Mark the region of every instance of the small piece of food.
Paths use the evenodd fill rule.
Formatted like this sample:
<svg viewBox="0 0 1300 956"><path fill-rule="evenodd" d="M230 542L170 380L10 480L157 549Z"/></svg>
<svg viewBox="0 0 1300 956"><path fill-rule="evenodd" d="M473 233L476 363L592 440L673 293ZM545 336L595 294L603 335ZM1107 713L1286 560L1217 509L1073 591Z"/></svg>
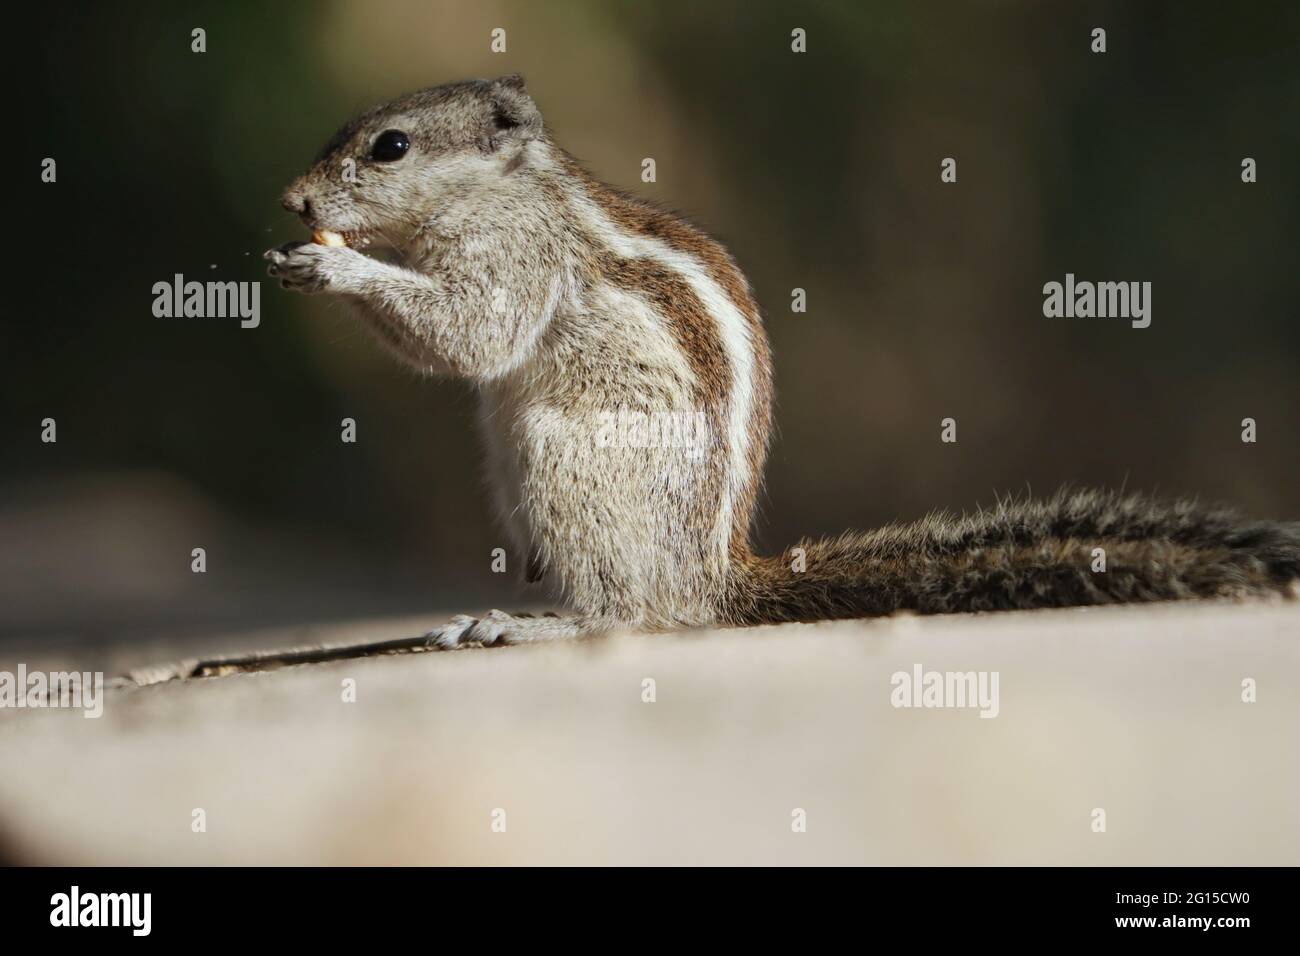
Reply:
<svg viewBox="0 0 1300 956"><path fill-rule="evenodd" d="M344 236L338 233L326 230L315 230L312 237L314 243L330 247L341 247L347 244Z"/></svg>

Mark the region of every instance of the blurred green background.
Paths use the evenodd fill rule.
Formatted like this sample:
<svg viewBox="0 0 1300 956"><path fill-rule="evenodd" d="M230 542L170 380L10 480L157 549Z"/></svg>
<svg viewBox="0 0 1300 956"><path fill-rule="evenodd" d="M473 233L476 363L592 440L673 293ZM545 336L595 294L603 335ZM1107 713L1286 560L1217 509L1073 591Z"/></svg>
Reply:
<svg viewBox="0 0 1300 956"><path fill-rule="evenodd" d="M0 639L47 646L181 636L295 621L429 610L431 627L446 612L520 606L515 576L490 573L490 550L508 543L490 518L465 384L416 379L324 298L297 298L264 281L261 328L243 331L236 320L155 319L151 285L171 278L265 280L260 252L304 233L278 206L279 193L351 113L402 91L467 77L523 72L557 139L605 180L678 209L727 243L756 288L775 349L778 427L758 538L765 545L990 501L994 493L1094 483L1227 500L1258 516L1300 517L1297 463L1300 174L1300 21L1294 3L553 2L48 3L17 16L9 37L20 112L8 180L23 212L0 339ZM1152 281L1153 325L1139 332L1122 320L1044 319L1041 286L1069 272L1083 279ZM939 420L957 418L959 443L940 444ZM207 548L208 574L190 573L190 548ZM958 183L940 184L939 161L957 158ZM358 444L339 442L342 417L358 420ZM1258 160L1259 183L1240 182L1242 157ZM57 184L38 181L43 157L58 160ZM1108 30L1108 53L1089 52L1094 26ZM1242 444L1239 422L1257 419L1259 443ZM58 444L40 442L42 418L57 419ZM790 52L792 28L807 30L808 53ZM792 288L807 289L808 312L790 312ZM645 156L657 159L658 182L639 182ZM207 30L207 53L190 52L192 28ZM489 51L493 28L507 30L507 53Z"/></svg>

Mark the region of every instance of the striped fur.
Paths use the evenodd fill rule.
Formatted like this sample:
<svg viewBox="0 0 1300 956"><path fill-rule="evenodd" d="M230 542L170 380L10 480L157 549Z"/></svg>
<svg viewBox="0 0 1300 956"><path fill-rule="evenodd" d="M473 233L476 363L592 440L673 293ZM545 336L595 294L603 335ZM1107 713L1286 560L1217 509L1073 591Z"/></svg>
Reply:
<svg viewBox="0 0 1300 956"><path fill-rule="evenodd" d="M435 87L378 107L341 129L312 170L289 187L284 202L314 228L373 238L390 246L402 265L370 258L354 249L295 244L268 253L272 272L292 290L329 293L346 301L394 354L426 374L454 374L479 386L480 420L497 508L529 579L543 581L577 613L560 619L492 614L459 618L430 635L434 646L546 640L616 627L651 629L886 614L901 609L932 612L1242 595L1285 590L1298 573L1296 526L1246 525L1222 513L1087 493L1013 504L970 518L932 517L917 524L804 545L805 570L792 570L796 557L755 557L749 539L771 428L772 376L767 340L747 280L722 246L678 217L599 183L552 141L519 77ZM696 447L624 447L601 440L602 429L619 413L696 415L706 423L706 441ZM370 162L369 146L383 130L406 131L414 147L399 163ZM1105 575L1089 570L1097 545L1109 552ZM356 161L355 183L337 174L346 158Z"/></svg>

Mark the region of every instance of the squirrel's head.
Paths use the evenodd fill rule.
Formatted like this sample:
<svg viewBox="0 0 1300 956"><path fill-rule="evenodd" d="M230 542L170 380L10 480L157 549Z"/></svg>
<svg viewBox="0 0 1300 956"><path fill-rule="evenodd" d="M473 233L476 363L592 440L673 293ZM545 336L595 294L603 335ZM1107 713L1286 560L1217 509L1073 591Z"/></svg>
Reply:
<svg viewBox="0 0 1300 956"><path fill-rule="evenodd" d="M309 172L295 180L283 194L283 206L301 217L309 228L341 233L349 244L365 244L371 239L402 247L452 203L490 195L521 162L521 155L529 143L544 136L541 115L518 74L490 81L478 80L449 84L416 92L374 108L345 125L327 145Z"/></svg>

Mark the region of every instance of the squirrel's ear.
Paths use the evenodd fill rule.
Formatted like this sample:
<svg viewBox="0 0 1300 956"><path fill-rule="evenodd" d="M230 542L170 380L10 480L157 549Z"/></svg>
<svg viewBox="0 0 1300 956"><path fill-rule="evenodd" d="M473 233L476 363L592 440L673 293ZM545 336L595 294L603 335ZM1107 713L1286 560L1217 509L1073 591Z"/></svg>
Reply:
<svg viewBox="0 0 1300 956"><path fill-rule="evenodd" d="M530 139L540 134L543 126L540 112L533 100L524 89L524 78L516 73L493 81L488 136L488 148L494 150L509 141Z"/></svg>

